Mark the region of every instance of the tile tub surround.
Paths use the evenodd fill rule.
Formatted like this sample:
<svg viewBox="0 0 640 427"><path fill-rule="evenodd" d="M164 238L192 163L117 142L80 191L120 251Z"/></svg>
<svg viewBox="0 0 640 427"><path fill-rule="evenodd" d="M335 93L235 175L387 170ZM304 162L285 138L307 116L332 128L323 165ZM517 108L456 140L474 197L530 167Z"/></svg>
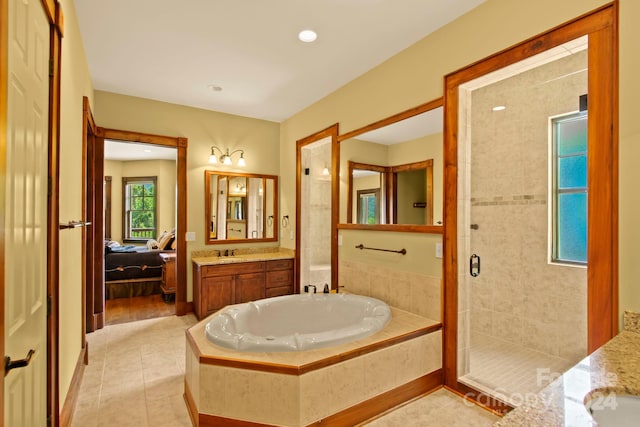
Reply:
<svg viewBox="0 0 640 427"><path fill-rule="evenodd" d="M199 265L211 265L264 261L283 259L291 259L295 256L293 251L285 250L284 249L276 251L271 250L267 252L257 251L259 252L244 252L238 249L233 256L217 256L217 251L192 251L192 261Z"/></svg>
<svg viewBox="0 0 640 427"><path fill-rule="evenodd" d="M428 374L441 381L441 323L392 308L392 320L383 330L369 337L349 343L327 348L301 352L263 353L245 353L219 347L208 341L204 331L207 318L187 331L185 383L185 395L193 416L198 416L202 426L214 421L234 420L272 425L305 426L321 420L409 383L422 387ZM428 391L420 388L418 395Z"/></svg>
<svg viewBox="0 0 640 427"><path fill-rule="evenodd" d="M624 331L569 370L536 395L527 396L526 403L505 416L502 420L494 424L494 427L547 426L571 425L576 427L596 425L584 406L585 401L593 390L605 393L613 391L620 394L629 394L640 395L640 334L629 331Z"/></svg>
<svg viewBox="0 0 640 427"><path fill-rule="evenodd" d="M435 277L417 273L404 272L362 262L340 260L338 271L340 284L348 292L368 296L382 300L392 306L427 318L441 320L441 309L442 281L440 277Z"/></svg>

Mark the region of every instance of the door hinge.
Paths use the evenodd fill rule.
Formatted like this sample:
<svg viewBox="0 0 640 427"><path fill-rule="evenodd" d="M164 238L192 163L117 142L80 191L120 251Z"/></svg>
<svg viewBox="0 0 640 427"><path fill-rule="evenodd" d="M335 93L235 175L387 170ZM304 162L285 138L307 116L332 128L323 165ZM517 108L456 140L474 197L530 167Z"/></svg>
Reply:
<svg viewBox="0 0 640 427"><path fill-rule="evenodd" d="M47 316L50 316L52 312L52 300L51 296L48 295L47 298Z"/></svg>
<svg viewBox="0 0 640 427"><path fill-rule="evenodd" d="M53 77L54 75L54 58L50 58L49 61L49 77Z"/></svg>

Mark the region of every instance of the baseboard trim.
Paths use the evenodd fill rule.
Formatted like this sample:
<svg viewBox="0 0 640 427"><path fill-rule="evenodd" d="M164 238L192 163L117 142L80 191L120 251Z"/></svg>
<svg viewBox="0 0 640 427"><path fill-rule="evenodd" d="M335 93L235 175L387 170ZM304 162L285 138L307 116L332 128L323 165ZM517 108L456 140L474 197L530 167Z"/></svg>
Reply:
<svg viewBox="0 0 640 427"><path fill-rule="evenodd" d="M60 427L67 427L71 425L73 415L78 399L80 387L84 372L84 368L88 361L88 346L86 346L80 352L67 394L59 418L59 423Z"/></svg>
<svg viewBox="0 0 640 427"><path fill-rule="evenodd" d="M176 301L176 315L178 316L182 316L194 312L194 304L192 301L186 302L180 301Z"/></svg>
<svg viewBox="0 0 640 427"><path fill-rule="evenodd" d="M443 371L440 369L417 379L332 415L308 425L310 427L330 426L335 427L351 427L385 412L403 403L425 394L442 386L443 382ZM270 425L198 413L187 383L185 381L185 393L184 397L193 423L195 427L274 427Z"/></svg>

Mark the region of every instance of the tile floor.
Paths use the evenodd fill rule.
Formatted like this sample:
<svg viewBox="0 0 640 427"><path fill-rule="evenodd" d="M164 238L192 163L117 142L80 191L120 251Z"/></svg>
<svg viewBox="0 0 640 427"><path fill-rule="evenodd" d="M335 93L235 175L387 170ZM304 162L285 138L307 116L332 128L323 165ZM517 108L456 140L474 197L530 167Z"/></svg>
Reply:
<svg viewBox="0 0 640 427"><path fill-rule="evenodd" d="M514 406L519 406L528 394L535 394L548 384L560 374L566 371L578 361L571 361L532 350L481 334L477 334L472 337L472 343L470 363L470 372L459 380L464 383L479 390L485 391Z"/></svg>
<svg viewBox="0 0 640 427"><path fill-rule="evenodd" d="M197 322L194 316L189 315L181 317L170 316L108 326L103 329L88 335L90 362L86 367L72 423L72 427L96 427L101 426L134 427L192 427L183 399L185 343L184 330ZM384 427L471 426L477 427L490 426L499 418L445 390L441 389L389 412L370 422L362 424L371 427Z"/></svg>

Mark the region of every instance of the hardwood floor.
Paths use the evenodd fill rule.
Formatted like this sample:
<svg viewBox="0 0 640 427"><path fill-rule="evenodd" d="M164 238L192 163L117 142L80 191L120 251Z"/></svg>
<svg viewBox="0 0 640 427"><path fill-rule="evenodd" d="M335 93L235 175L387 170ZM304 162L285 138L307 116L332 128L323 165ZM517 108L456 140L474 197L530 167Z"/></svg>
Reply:
<svg viewBox="0 0 640 427"><path fill-rule="evenodd" d="M124 298L110 299L106 300L106 320L105 318L106 325L113 325L147 319L170 316L175 314L175 301L165 302L160 294L153 294L155 295Z"/></svg>

